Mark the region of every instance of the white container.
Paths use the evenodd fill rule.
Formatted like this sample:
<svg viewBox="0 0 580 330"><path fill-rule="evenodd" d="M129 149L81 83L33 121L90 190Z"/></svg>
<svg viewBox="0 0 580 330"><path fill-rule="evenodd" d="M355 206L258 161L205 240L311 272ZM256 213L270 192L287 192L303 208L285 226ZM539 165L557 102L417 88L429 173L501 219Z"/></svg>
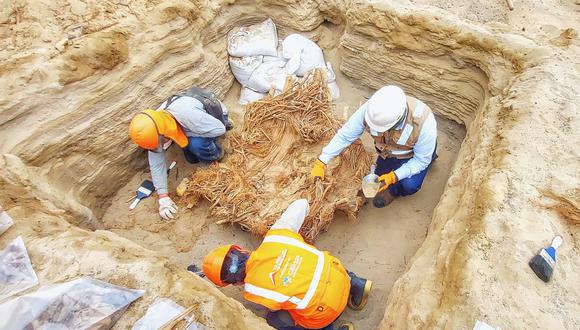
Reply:
<svg viewBox="0 0 580 330"><path fill-rule="evenodd" d="M375 174L376 165L372 164L371 167L370 173L363 178L362 181L362 186L363 194L364 194L366 198L374 198L376 195L378 191L380 186L380 181L379 183L378 178L379 176Z"/></svg>

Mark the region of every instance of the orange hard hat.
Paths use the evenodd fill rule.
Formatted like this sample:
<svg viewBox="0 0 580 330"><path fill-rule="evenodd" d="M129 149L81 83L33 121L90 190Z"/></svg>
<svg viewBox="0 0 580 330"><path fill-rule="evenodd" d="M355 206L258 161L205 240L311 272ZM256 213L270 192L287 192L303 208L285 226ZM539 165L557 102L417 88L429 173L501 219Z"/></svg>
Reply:
<svg viewBox="0 0 580 330"><path fill-rule="evenodd" d="M188 143L188 139L179 125L172 115L163 110L158 111L147 109L135 115L132 120L129 127L129 134L134 143L143 148L149 150L154 150L158 147L159 141L159 136L162 135L174 141L182 148L186 147Z"/></svg>
<svg viewBox="0 0 580 330"><path fill-rule="evenodd" d="M132 141L136 144L142 148L149 150L154 150L157 148L159 140L159 133L154 120L148 115L144 113L138 113L132 118L129 128L129 135Z"/></svg>
<svg viewBox="0 0 580 330"><path fill-rule="evenodd" d="M206 255L203 261L203 272L209 280L210 280L219 287L222 287L228 285L228 283L224 283L221 278L221 271L225 258L232 248L233 249L242 250L239 246L231 244L216 248Z"/></svg>

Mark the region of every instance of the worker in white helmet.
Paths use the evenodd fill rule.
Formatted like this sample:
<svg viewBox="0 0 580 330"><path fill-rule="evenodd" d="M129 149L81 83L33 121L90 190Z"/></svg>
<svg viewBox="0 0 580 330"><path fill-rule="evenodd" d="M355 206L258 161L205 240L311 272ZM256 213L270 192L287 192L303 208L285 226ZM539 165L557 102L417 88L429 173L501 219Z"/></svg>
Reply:
<svg viewBox="0 0 580 330"><path fill-rule="evenodd" d="M412 97L406 95L400 87L390 85L383 87L374 93L369 100L365 103L354 113L322 151L311 170L311 180L324 179L326 165L352 143L362 135L365 130L371 134L378 154L376 172L382 184L378 194L373 200L373 204L379 208L386 206L396 197L414 194L420 189L430 164L436 157L436 151L437 131L435 118L430 108L422 102Z"/></svg>

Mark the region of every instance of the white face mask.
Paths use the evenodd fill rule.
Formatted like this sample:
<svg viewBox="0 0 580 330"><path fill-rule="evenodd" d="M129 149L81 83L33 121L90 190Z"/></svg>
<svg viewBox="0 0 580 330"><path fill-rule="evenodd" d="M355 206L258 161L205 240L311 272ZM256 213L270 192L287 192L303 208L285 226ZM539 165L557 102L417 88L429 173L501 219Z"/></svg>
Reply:
<svg viewBox="0 0 580 330"><path fill-rule="evenodd" d="M376 131L372 129L370 129L370 134L373 136L379 136L379 132Z"/></svg>

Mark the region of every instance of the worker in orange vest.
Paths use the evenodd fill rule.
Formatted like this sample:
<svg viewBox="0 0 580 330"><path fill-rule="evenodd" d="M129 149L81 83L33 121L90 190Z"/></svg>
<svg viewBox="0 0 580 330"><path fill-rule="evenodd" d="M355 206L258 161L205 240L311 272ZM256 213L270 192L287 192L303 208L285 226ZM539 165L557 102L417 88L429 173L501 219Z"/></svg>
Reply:
<svg viewBox="0 0 580 330"><path fill-rule="evenodd" d="M162 103L157 110L148 109L137 113L133 118L129 127L129 134L132 141L140 147L148 151L148 159L153 182L159 197L159 215L166 220L173 219L177 211L177 207L168 194L167 171L165 152L174 142L182 149L186 160L191 163L219 161L224 155L224 150L217 143L217 138L233 127L229 120L227 108L213 93L194 86L185 91L172 96Z"/></svg>
<svg viewBox="0 0 580 330"><path fill-rule="evenodd" d="M260 246L253 253L234 245L228 245L216 248L205 257L203 263L203 274L220 288L229 284L244 285L244 298L271 309L267 316L268 324L277 329L291 330L310 329L334 329L332 324L341 314L347 305L356 310L362 309L366 304L372 281L358 277L353 273L346 271L339 260L326 251L321 251L304 241L299 231L309 210L308 203L304 198L291 203L275 224L271 227ZM340 330L354 330L353 324L349 323L341 325Z"/></svg>

